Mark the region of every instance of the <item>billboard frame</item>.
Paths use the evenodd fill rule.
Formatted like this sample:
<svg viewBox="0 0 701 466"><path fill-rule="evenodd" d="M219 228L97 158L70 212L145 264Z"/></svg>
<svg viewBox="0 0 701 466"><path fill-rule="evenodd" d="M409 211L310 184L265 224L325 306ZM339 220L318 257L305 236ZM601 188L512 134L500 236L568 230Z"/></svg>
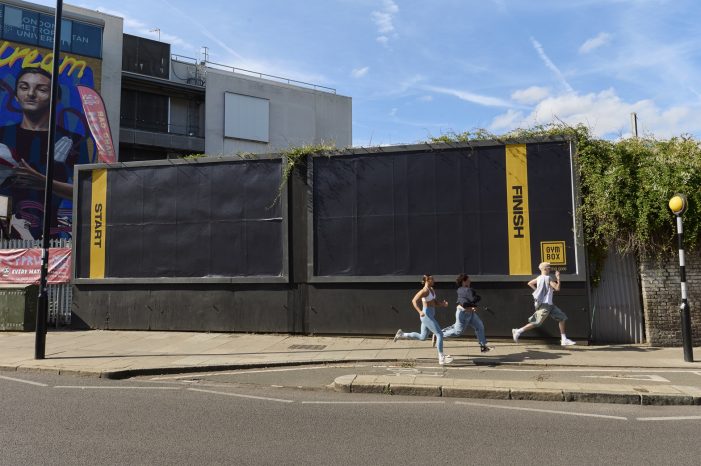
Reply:
<svg viewBox="0 0 701 466"><path fill-rule="evenodd" d="M281 202L282 256L282 274L278 276L267 276L263 275L226 277L138 277L104 278L96 279L76 277L76 268L77 254L72 254L72 265L71 282L76 285L162 284L261 284L265 283L278 284L289 282L289 245L288 194L286 188L280 190L277 202ZM72 239L74 251L79 243L79 236L77 227L79 215L78 208L79 199L77 182L81 171L91 171L97 169L111 169L185 165L239 162L243 163L252 160L274 160L279 159L281 164L281 182L282 180L282 168L286 160L278 154L256 154L255 157L229 156L208 156L191 159L177 159L89 164L75 165L74 170L74 178L76 182L73 193L73 214Z"/></svg>
<svg viewBox="0 0 701 466"><path fill-rule="evenodd" d="M572 138L563 136L485 140L460 143L428 143L408 145L382 146L367 148L355 148L312 155L307 166L307 197L312 201L307 203L307 274L309 283L416 283L418 275L385 275L361 276L355 275L323 276L315 274L314 204L313 200L314 184L314 160L321 157L349 155L380 155L398 153L418 153L435 152L454 149L467 149L500 146L508 144L531 144L557 142L569 142L569 157L571 188L573 232L575 254L576 274L562 274L561 280L565 282L587 282L587 272L580 208L581 204L578 179L575 175L575 163L576 145ZM469 276L474 283L486 282L528 282L534 275L475 275ZM438 282L451 282L456 278L452 275L437 275L433 278Z"/></svg>

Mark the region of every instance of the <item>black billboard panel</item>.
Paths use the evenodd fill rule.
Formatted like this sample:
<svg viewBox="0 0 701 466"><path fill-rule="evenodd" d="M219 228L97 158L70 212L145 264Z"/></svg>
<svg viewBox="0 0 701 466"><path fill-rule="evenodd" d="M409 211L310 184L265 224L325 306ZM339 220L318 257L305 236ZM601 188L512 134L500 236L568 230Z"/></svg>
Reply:
<svg viewBox="0 0 701 466"><path fill-rule="evenodd" d="M453 275L463 272L478 276L506 276L521 277L538 273L538 263L546 260L565 273L578 274L574 221L574 196L569 141L524 144L491 144L457 147L393 150L382 153L354 153L328 157L315 157L311 168L313 209L313 274L316 278L414 276L429 272L436 275Z"/></svg>
<svg viewBox="0 0 701 466"><path fill-rule="evenodd" d="M286 195L279 196L282 168L281 159L268 158L260 160L234 160L167 163L163 162L137 163L105 168L94 166L79 170L79 220L76 229L79 239L76 251L76 279L219 279L247 277L284 277L286 273L286 224L283 220Z"/></svg>

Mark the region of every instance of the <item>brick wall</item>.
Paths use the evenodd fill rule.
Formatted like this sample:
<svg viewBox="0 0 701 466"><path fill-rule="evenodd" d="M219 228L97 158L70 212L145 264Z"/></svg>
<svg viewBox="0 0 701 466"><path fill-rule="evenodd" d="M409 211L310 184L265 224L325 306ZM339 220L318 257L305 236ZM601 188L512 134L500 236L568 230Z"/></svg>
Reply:
<svg viewBox="0 0 701 466"><path fill-rule="evenodd" d="M675 254L662 261L649 258L640 260L640 274L646 333L648 344L655 346L682 346L680 310L681 294L678 256ZM697 251L692 253L687 251L685 261L688 300L691 311L693 346L701 346L701 252Z"/></svg>

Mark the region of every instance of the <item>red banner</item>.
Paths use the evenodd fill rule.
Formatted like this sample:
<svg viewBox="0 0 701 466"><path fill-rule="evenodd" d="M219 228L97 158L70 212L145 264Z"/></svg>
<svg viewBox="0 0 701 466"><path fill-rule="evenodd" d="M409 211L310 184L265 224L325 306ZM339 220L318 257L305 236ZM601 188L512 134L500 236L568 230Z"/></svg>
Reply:
<svg viewBox="0 0 701 466"><path fill-rule="evenodd" d="M81 100L84 112L91 132L95 140L98 151L98 162L114 163L117 159L104 103L100 95L94 90L85 86L78 85L77 87Z"/></svg>
<svg viewBox="0 0 701 466"><path fill-rule="evenodd" d="M2 249L0 253L0 284L38 284L40 279L41 261L41 249ZM49 271L47 279L49 284L69 283L71 276L71 248L49 248Z"/></svg>

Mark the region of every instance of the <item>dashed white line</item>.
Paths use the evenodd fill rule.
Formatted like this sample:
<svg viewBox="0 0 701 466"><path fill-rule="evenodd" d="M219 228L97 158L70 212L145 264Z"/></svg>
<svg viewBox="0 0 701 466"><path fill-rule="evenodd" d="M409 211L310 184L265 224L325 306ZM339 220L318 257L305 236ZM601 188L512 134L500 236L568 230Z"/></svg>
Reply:
<svg viewBox="0 0 701 466"><path fill-rule="evenodd" d="M2 379L16 382L28 384L38 386L46 387L49 385L41 383L32 381L31 381L4 376L0 376L0 379Z"/></svg>
<svg viewBox="0 0 701 466"><path fill-rule="evenodd" d="M539 409L519 407L502 406L478 403L464 402L456 401L455 404L499 409L514 410L552 414L566 415L570 416L591 417L626 421L629 419L625 417L594 414L580 413L552 410Z"/></svg>
<svg viewBox="0 0 701 466"><path fill-rule="evenodd" d="M249 395L238 394L234 393L199 389L191 388L187 388L187 390L192 391L206 393L221 395L243 398L277 402L288 403L294 403L294 400L281 399Z"/></svg>
<svg viewBox="0 0 701 466"><path fill-rule="evenodd" d="M644 381L659 382L670 383L670 381L662 376L651 374L638 374L634 375L612 375L608 376L596 375L585 375L581 377L588 378L600 378L615 379L627 381L629 380Z"/></svg>
<svg viewBox="0 0 701 466"><path fill-rule="evenodd" d="M691 420L701 420L701 416L677 416L673 417L651 417L637 418L638 421L668 421Z"/></svg>
<svg viewBox="0 0 701 466"><path fill-rule="evenodd" d="M96 389L119 390L181 390L183 387L141 387L119 386L72 386L54 386L54 388L67 389Z"/></svg>
<svg viewBox="0 0 701 466"><path fill-rule="evenodd" d="M327 405L332 404L336 404L340 405L347 404L380 404L384 405L401 404L445 404L445 401L304 401L300 404L323 404Z"/></svg>
<svg viewBox="0 0 701 466"><path fill-rule="evenodd" d="M248 374L265 373L282 372L325 369L347 367L347 365L332 365L330 366L313 366L309 367L297 366L281 368L261 369L256 369L248 370L244 369L218 372L200 373L195 372L184 375L158 377L154 377L148 380L156 381L167 380L172 380L213 376L239 374ZM364 366L353 366L356 367L366 367Z"/></svg>

